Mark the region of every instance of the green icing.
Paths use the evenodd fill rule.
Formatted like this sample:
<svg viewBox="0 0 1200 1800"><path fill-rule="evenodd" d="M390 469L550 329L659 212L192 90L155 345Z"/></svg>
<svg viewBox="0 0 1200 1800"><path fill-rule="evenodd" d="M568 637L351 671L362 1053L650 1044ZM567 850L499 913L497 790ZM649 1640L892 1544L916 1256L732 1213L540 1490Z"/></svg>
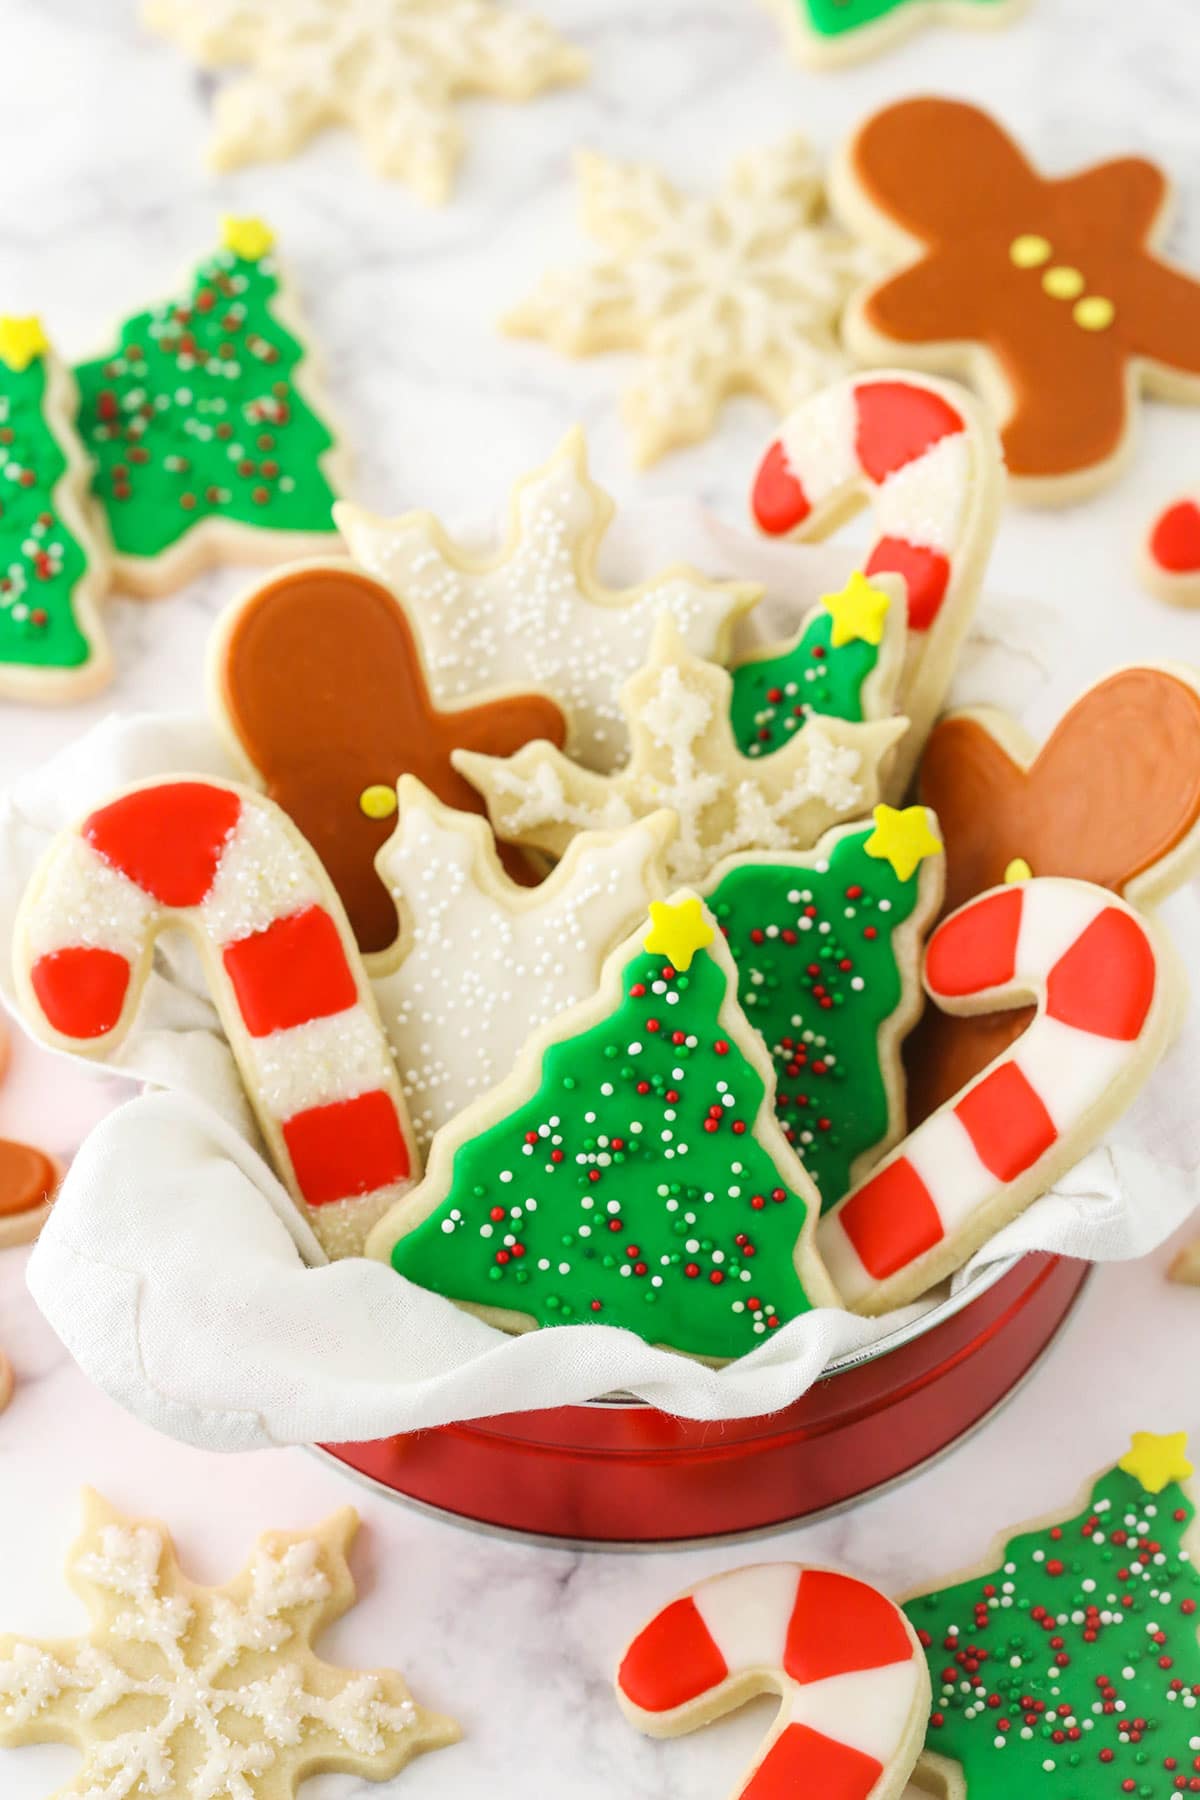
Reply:
<svg viewBox="0 0 1200 1800"><path fill-rule="evenodd" d="M1116 1468L1099 1480L1086 1510L1070 1520L1022 1534L1009 1542L1002 1567L909 1602L906 1610L927 1651L934 1703L926 1747L962 1766L968 1800L1011 1800L1017 1795L1050 1800L1164 1800L1200 1789L1200 1660L1197 1643L1200 1578L1181 1544L1194 1510L1183 1488L1173 1484L1151 1496L1134 1477Z"/></svg>
<svg viewBox="0 0 1200 1800"><path fill-rule="evenodd" d="M35 356L24 370L14 370L0 360L0 660L2 664L54 670L78 670L90 660L91 649L75 615L75 593L89 570L85 550L60 519L53 505L54 489L67 471L67 459L46 418L47 365L43 357Z"/></svg>
<svg viewBox="0 0 1200 1800"><path fill-rule="evenodd" d="M250 260L222 249L198 266L188 296L137 314L122 323L115 349L75 369L80 392L79 431L97 464L94 485L119 553L150 558L170 548L196 524L213 516L275 532L332 532L331 506L336 497L321 470L320 458L334 443L330 429L312 410L295 386L295 373L306 357L305 347L280 322L272 307L281 286L273 258Z"/></svg>
<svg viewBox="0 0 1200 1800"><path fill-rule="evenodd" d="M883 1140L889 1125L887 1089L879 1058L879 1031L905 997L893 939L898 927L911 917L919 899L919 872L902 882L889 862L866 854L872 827L839 838L827 863L800 869L765 858L735 866L723 877L706 902L722 928L739 971L739 1001L765 1041L777 1074L776 1110L781 1127L820 1191L825 1211L849 1190L853 1160Z"/></svg>
<svg viewBox="0 0 1200 1800"><path fill-rule="evenodd" d="M740 750L749 757L769 755L783 747L809 716L822 714L857 723L864 719L862 688L878 663L880 647L858 639L835 648L832 643L833 618L822 608L813 615L793 645L777 656L745 662L732 670L731 724Z"/></svg>
<svg viewBox="0 0 1200 1800"><path fill-rule="evenodd" d="M837 37L874 23L911 4L925 4L927 0L801 0L813 30L823 36ZM983 9L999 4L1002 0L971 0Z"/></svg>
<svg viewBox="0 0 1200 1800"><path fill-rule="evenodd" d="M638 953L622 972L623 997L610 1015L576 1036L550 1045L542 1059L540 1084L526 1103L457 1149L445 1201L392 1249L393 1266L410 1280L453 1299L530 1315L542 1326L587 1322L625 1326L647 1341L714 1358L735 1358L756 1346L769 1332L811 1308L793 1259L807 1209L752 1134L766 1085L735 1043L722 1037L716 1018L728 992L724 969L701 950L686 973L675 972L659 956Z"/></svg>

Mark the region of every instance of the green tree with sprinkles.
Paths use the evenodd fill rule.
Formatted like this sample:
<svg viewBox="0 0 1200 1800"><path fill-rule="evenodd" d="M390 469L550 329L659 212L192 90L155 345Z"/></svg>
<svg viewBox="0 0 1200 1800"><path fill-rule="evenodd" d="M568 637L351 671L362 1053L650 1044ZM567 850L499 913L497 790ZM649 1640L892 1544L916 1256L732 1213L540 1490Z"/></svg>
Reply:
<svg viewBox="0 0 1200 1800"><path fill-rule="evenodd" d="M834 717L853 723L893 715L906 638L905 610L884 587L855 570L842 590L823 596L790 642L765 646L732 668L730 719L739 750L748 757L765 757L779 750L814 716Z"/></svg>
<svg viewBox="0 0 1200 1800"><path fill-rule="evenodd" d="M78 429L97 466L93 487L108 520L123 581L154 588L166 580L153 561L187 543L188 568L172 570L177 577L221 555L222 536L231 554L257 552L245 534L277 533L302 550L304 536L332 539L334 433L313 407L307 348L295 334L269 228L255 218L225 220L222 246L196 268L189 292L124 320L113 349L75 369L80 395Z"/></svg>
<svg viewBox="0 0 1200 1800"><path fill-rule="evenodd" d="M507 1329L579 1323L622 1325L650 1342L714 1360L736 1358L815 1305L836 1304L836 1296L811 1247L816 1198L773 1121L767 1059L733 999L734 972L723 945L695 895L651 905L651 927L613 953L596 998L553 1022L502 1087L469 1108L435 1140L426 1181L381 1223L371 1247L411 1281L478 1309Z"/></svg>
<svg viewBox="0 0 1200 1800"><path fill-rule="evenodd" d="M879 1155L902 1135L905 1126L900 1044L921 1008L920 963L923 940L941 904L944 862L933 815L920 805L902 810L880 805L872 823L833 830L809 853L735 856L713 872L706 901L723 932L738 969L740 1003L771 1054L776 1078L775 1104L780 1126L818 1187L823 1211L836 1203Z"/></svg>
<svg viewBox="0 0 1200 1800"><path fill-rule="evenodd" d="M1136 1433L1128 1455L1098 1479L1075 1515L1026 1530L999 1549L993 1568L909 1601L905 1609L925 1648L932 1678L933 1706L923 1768L953 1800L1041 1800L1165 1800L1200 1791L1200 1577L1192 1559L1195 1513L1184 1434Z"/></svg>

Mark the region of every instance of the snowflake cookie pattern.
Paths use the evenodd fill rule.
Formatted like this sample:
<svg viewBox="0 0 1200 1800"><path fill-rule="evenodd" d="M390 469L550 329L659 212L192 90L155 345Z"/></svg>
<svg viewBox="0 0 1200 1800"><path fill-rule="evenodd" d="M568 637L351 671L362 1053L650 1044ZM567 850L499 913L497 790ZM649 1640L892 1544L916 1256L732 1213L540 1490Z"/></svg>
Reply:
<svg viewBox="0 0 1200 1800"><path fill-rule="evenodd" d="M343 502L333 515L357 562L395 593L414 626L434 700L442 707L458 706L498 690L540 690L560 705L567 722L566 752L591 767L610 771L628 755L627 735L616 696L622 683L644 661L658 614L669 611L695 655L723 662L730 653L734 624L760 597L760 589L745 583L707 581L686 565L675 565L631 590L604 587L595 573L595 561L614 512L612 501L589 477L584 433L576 428L548 464L525 477L514 490L507 541L494 557L472 557L457 549L434 516L422 511L385 521Z"/></svg>
<svg viewBox="0 0 1200 1800"><path fill-rule="evenodd" d="M441 203L448 197L465 140L453 111L457 98L479 94L520 103L554 86L575 83L586 73L586 58L540 19L491 0L266 0L145 0L143 15L150 28L169 38L204 68L247 68L217 94L209 159L219 169L289 156L325 125L343 124L356 132L376 173L409 184L426 202Z"/></svg>
<svg viewBox="0 0 1200 1800"><path fill-rule="evenodd" d="M679 835L663 854L669 882L703 881L716 862L737 852L806 849L830 826L868 814L879 798L880 766L908 724L902 717L855 724L835 717L809 719L772 755L753 759L740 753L731 720L732 679L726 670L690 655L669 613L659 618L649 657L620 694L633 748L627 765L607 777L581 767L550 744L533 741L506 759L461 750L453 753L454 766L483 793L497 835L559 857L578 830L618 829L662 807L671 807L679 817Z"/></svg>
<svg viewBox="0 0 1200 1800"><path fill-rule="evenodd" d="M170 1538L161 1524L126 1520L93 1491L84 1494L84 1532L69 1558L69 1578L92 1615L90 1636L47 1643L0 1636L0 1747L59 1740L84 1752L83 1768L64 1792L82 1800L290 1800L301 1780L323 1771L344 1771L373 1780L388 1780L417 1755L457 1740L455 1723L416 1706L398 1673L344 1671L315 1657L312 1638L353 1604L356 1593L345 1557L359 1520L345 1508L311 1534L274 1532L261 1538L245 1571L223 1589L201 1589L181 1573Z"/></svg>
<svg viewBox="0 0 1200 1800"><path fill-rule="evenodd" d="M709 436L724 398L739 392L757 393L782 413L846 369L837 334L842 307L858 282L871 272L873 259L828 220L818 164L804 139L796 137L741 157L713 199L684 196L654 167L622 164L589 152L578 157L584 227L607 252L581 269L550 272L529 299L504 318L503 328L513 335L539 338L572 357L616 348L642 351L645 373L625 394L624 410L638 464L647 466L669 450Z"/></svg>
<svg viewBox="0 0 1200 1800"><path fill-rule="evenodd" d="M1070 1515L1028 1524L974 1571L904 1604L925 1651L933 1686L933 1708L918 1777L921 1791L970 1800L1010 1800L1013 1795L1060 1800L1169 1800L1197 1789L1200 1582L1195 1565L1195 1502L1184 1434L1137 1433L1120 1463L1091 1482Z"/></svg>

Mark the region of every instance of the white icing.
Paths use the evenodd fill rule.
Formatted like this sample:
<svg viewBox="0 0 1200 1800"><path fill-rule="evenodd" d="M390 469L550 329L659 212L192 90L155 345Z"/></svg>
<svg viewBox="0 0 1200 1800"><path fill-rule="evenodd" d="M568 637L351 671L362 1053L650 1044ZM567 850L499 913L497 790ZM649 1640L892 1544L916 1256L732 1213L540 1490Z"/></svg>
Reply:
<svg viewBox="0 0 1200 1800"><path fill-rule="evenodd" d="M1018 1041L1011 1057L1043 1101L1060 1136L1081 1121L1103 1098L1136 1049L1136 1044L1106 1038L1074 1028L1054 1019L1040 1016Z"/></svg>
<svg viewBox="0 0 1200 1800"><path fill-rule="evenodd" d="M788 1628L798 1592L797 1569L795 1564L768 1564L732 1571L700 1584L693 1592L693 1603L722 1654L731 1674L759 1667L782 1670Z"/></svg>
<svg viewBox="0 0 1200 1800"><path fill-rule="evenodd" d="M877 1283L861 1260L842 1224L838 1210L826 1214L819 1222L816 1235L818 1252L835 1287L845 1303L852 1307L873 1290Z"/></svg>
<svg viewBox="0 0 1200 1800"><path fill-rule="evenodd" d="M580 839L544 885L532 892L500 878L482 882L477 819L405 804L396 832L379 857L379 871L397 903L405 948L400 968L375 982L376 997L394 1052L421 1151L441 1126L508 1073L532 1032L569 1006L593 994L608 950L634 929L657 889L651 875L660 835L638 824L609 844Z"/></svg>
<svg viewBox="0 0 1200 1800"><path fill-rule="evenodd" d="M787 1722L805 1724L838 1742L848 1744L888 1767L904 1739L917 1697L919 1673L914 1656L905 1661L874 1669L859 1670L791 1688L786 1706Z"/></svg>
<svg viewBox="0 0 1200 1800"><path fill-rule="evenodd" d="M838 338L839 317L853 287L876 266L876 259L831 223L824 209L820 177L810 149L800 136L740 158L714 198L698 199L682 194L656 170L589 155L580 162L587 229L611 252L580 268L551 272L512 319L513 328L542 337L571 354L621 346L644 351L642 375L626 394L625 410L640 457L649 461L671 445L704 436L724 395L748 384L785 409L843 372L847 363Z"/></svg>
<svg viewBox="0 0 1200 1800"><path fill-rule="evenodd" d="M217 947L259 933L275 922L313 905L324 905L328 886L314 867L314 856L306 844L290 835L278 815L255 803L244 804L238 823L225 848L208 894L200 909L201 922Z"/></svg>
<svg viewBox="0 0 1200 1800"><path fill-rule="evenodd" d="M928 1188L947 1235L974 1212L1002 1185L980 1160L966 1129L951 1108L945 1108L935 1113L903 1142L903 1153Z"/></svg>
<svg viewBox="0 0 1200 1800"><path fill-rule="evenodd" d="M1056 964L1106 906L1089 885L1052 878L1043 878L1020 885L1023 901L1016 955L1016 979L1029 986L1040 988Z"/></svg>
<svg viewBox="0 0 1200 1800"><path fill-rule="evenodd" d="M875 513L880 535L894 536L914 544L938 550L951 557L959 550L973 475L972 450L967 432L959 431L942 438L922 456L891 473L876 490Z"/></svg>
<svg viewBox="0 0 1200 1800"><path fill-rule="evenodd" d="M587 478L581 447L571 440L546 468L528 477L516 490L517 536L496 565L464 566L428 514L411 514L389 523L350 507L338 508L338 524L358 561L400 596L417 631L434 698L445 707L494 688L541 689L560 705L568 722L567 753L587 765L607 772L625 760L629 743L617 696L622 683L644 660L659 613L672 615L686 644L699 656L715 658L740 601L734 586L712 584L686 569L628 591L598 587L592 574L596 547L608 513L607 503Z"/></svg>
<svg viewBox="0 0 1200 1800"><path fill-rule="evenodd" d="M390 1701L380 1677L319 1667L320 1680L309 1691L308 1608L331 1597L332 1588L320 1558L337 1554L313 1539L255 1552L244 1595L195 1590L187 1597L171 1575L162 1535L150 1527L109 1524L92 1531L72 1567L76 1580L95 1592L103 1617L91 1640L47 1646L17 1640L0 1663L0 1701L6 1726L45 1727L47 1737L82 1738L86 1758L70 1790L81 1800L132 1800L135 1795L189 1794L189 1800L257 1800L259 1794L291 1792L317 1747L336 1766L347 1754L358 1759L382 1753L419 1722L411 1700ZM114 1708L140 1702L128 1729L105 1738L105 1725ZM254 1657L253 1673L238 1666L246 1653Z"/></svg>
<svg viewBox="0 0 1200 1800"><path fill-rule="evenodd" d="M799 482L810 504L816 506L838 491L860 485L865 488L866 480L857 456L857 412L854 381L839 381L806 401L785 420L780 433L789 470Z"/></svg>
<svg viewBox="0 0 1200 1800"><path fill-rule="evenodd" d="M360 1004L337 1014L259 1038L244 1038L245 1074L272 1116L284 1120L308 1108L343 1101L385 1087L392 1072L388 1051L378 1024Z"/></svg>
<svg viewBox="0 0 1200 1800"><path fill-rule="evenodd" d="M136 885L111 866L78 835L64 840L38 893L36 903L27 908L25 920L28 949L33 959L64 948L79 946L109 950L136 961L157 911L155 903Z"/></svg>
<svg viewBox="0 0 1200 1800"><path fill-rule="evenodd" d="M487 0L258 0L146 0L146 21L208 67L241 63L250 71L218 92L211 155L222 166L288 154L325 123L341 122L359 131L379 172L407 181L432 200L446 197L462 145L453 103L460 93L482 93L517 100L582 74L584 60L539 18Z"/></svg>

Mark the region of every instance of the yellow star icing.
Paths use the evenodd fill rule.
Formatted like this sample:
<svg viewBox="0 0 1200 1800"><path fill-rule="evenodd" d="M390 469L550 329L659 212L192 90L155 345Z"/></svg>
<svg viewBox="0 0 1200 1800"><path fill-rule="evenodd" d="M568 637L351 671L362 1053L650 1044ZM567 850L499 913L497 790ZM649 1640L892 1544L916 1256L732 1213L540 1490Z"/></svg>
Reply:
<svg viewBox="0 0 1200 1800"><path fill-rule="evenodd" d="M644 940L644 948L651 953L664 955L677 970L687 971L697 951L706 947L713 941L714 932L705 915L700 900L693 897L676 903L650 902L651 928Z"/></svg>
<svg viewBox="0 0 1200 1800"><path fill-rule="evenodd" d="M877 647L882 641L886 619L891 602L888 593L869 582L862 572L856 570L841 591L822 597L822 602L833 619L831 642L835 649L858 639Z"/></svg>
<svg viewBox="0 0 1200 1800"><path fill-rule="evenodd" d="M1004 883L1011 884L1026 881L1032 878L1033 871L1027 860L1021 857L1016 857L1007 864L1004 873Z"/></svg>
<svg viewBox="0 0 1200 1800"><path fill-rule="evenodd" d="M1187 1434L1183 1432L1161 1435L1145 1432L1134 1432L1130 1450L1119 1462L1120 1469L1136 1478L1149 1493L1158 1494L1171 1483L1185 1479L1193 1473L1193 1466L1186 1456Z"/></svg>
<svg viewBox="0 0 1200 1800"><path fill-rule="evenodd" d="M43 355L49 350L50 344L39 319L35 317L0 316L0 360L16 372L23 372L34 359Z"/></svg>
<svg viewBox="0 0 1200 1800"><path fill-rule="evenodd" d="M899 809L881 803L874 808L873 816L875 829L864 845L865 852L876 859L887 860L900 880L908 880L924 858L942 852L943 845L930 828L928 811L920 805Z"/></svg>
<svg viewBox="0 0 1200 1800"><path fill-rule="evenodd" d="M247 261L258 261L274 247L275 233L261 218L226 215L222 221L222 242L224 247L240 258Z"/></svg>

